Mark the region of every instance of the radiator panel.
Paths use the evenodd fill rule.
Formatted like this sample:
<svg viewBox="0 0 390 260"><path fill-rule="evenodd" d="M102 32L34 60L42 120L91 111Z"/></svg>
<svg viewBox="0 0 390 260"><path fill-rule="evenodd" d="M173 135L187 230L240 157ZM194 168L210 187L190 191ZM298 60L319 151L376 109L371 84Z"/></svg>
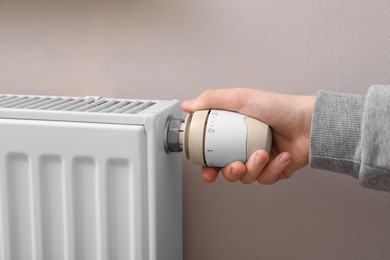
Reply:
<svg viewBox="0 0 390 260"><path fill-rule="evenodd" d="M3 151L13 151L1 154L1 162L6 164L1 173L1 193L0 197L1 215L1 259L147 259L148 251L145 237L147 233L147 211L145 130L142 126L57 122L46 122L26 120L1 120L2 134L8 137L0 142ZM128 149L135 146L138 149Z"/></svg>

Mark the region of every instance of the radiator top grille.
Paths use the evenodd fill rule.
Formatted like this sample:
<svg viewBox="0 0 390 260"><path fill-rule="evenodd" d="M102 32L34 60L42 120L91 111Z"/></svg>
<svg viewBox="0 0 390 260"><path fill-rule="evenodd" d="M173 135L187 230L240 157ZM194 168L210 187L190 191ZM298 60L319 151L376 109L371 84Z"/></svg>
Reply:
<svg viewBox="0 0 390 260"><path fill-rule="evenodd" d="M138 101L122 99L109 99L98 97L57 97L29 96L7 95L0 95L0 108L13 109L41 110L56 111L83 112L103 113L126 114L136 114L156 104L156 102L150 101Z"/></svg>
<svg viewBox="0 0 390 260"><path fill-rule="evenodd" d="M129 125L145 125L149 118L160 117L165 123L163 115L168 116L164 111L179 111L179 100L150 100L128 99L120 99L96 97L91 96L83 97L45 96L21 95L0 94L0 119L44 120L47 121L73 122L92 123L124 124Z"/></svg>

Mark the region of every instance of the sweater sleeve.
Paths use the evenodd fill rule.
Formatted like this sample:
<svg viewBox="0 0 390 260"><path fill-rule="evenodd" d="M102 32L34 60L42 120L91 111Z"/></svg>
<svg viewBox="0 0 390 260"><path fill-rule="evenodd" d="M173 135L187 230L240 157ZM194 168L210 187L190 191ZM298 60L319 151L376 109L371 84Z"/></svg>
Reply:
<svg viewBox="0 0 390 260"><path fill-rule="evenodd" d="M372 189L390 191L390 86L373 86L369 88L366 96L354 95L321 91L318 93L313 116L310 141L310 166L312 167L350 175L358 179L362 186Z"/></svg>

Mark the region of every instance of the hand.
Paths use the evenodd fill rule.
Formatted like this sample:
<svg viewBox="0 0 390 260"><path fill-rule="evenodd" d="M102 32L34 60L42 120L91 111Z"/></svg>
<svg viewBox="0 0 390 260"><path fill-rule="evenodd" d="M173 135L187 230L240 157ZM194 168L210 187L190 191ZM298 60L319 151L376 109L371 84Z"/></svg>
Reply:
<svg viewBox="0 0 390 260"><path fill-rule="evenodd" d="M273 142L270 154L262 150L258 150L251 156L246 164L239 161L234 162L222 168L202 167L202 177L205 182L214 182L220 170L227 181L233 182L240 181L247 184L257 181L261 184L273 184L279 180L288 178L297 170L308 164L311 121L316 96L295 96L262 91L253 89L239 88L235 89L227 89L207 90L195 99L184 101L182 105L183 110L187 112L192 112L204 109L220 109L234 111L260 120L270 125L272 129L273 137Z"/></svg>

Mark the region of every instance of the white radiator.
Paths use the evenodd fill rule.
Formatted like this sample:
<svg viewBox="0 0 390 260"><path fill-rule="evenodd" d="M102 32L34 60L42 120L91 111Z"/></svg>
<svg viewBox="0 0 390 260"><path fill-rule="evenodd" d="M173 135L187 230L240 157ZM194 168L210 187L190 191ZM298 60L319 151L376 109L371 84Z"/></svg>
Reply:
<svg viewBox="0 0 390 260"><path fill-rule="evenodd" d="M121 259L132 260L177 260L182 259L182 210L181 155L177 153L166 153L164 145L166 122L171 117L181 118L181 111L177 101L159 101L108 99L93 97L76 98L66 97L24 96L2 95L0 102L0 260L74 260L111 260Z"/></svg>

